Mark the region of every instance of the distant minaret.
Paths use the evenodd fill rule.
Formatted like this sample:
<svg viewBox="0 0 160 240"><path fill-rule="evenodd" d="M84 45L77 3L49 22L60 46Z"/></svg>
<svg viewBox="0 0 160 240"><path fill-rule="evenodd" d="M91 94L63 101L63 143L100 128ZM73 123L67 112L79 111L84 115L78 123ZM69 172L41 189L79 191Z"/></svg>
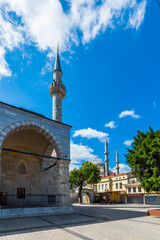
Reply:
<svg viewBox="0 0 160 240"><path fill-rule="evenodd" d="M116 149L116 174L119 174L119 170L120 168L119 166L118 153Z"/></svg>
<svg viewBox="0 0 160 240"><path fill-rule="evenodd" d="M105 153L104 151L105 157L105 161L104 159L105 163L105 176L109 176L109 168L108 161L109 163L108 154L109 154L108 149L107 138L105 141Z"/></svg>
<svg viewBox="0 0 160 240"><path fill-rule="evenodd" d="M50 87L49 92L53 100L53 106L52 115L52 119L58 121L58 122L62 122L62 100L66 95L66 91L65 87L62 83L62 74L60 62L59 53L59 46L57 46L57 54L54 67L53 74L53 81L50 85Z"/></svg>

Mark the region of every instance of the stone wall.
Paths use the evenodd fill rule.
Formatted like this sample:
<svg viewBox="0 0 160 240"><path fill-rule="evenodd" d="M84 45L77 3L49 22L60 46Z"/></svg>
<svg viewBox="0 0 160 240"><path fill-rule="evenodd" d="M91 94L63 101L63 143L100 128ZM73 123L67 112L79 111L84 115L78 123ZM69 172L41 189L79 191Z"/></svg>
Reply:
<svg viewBox="0 0 160 240"><path fill-rule="evenodd" d="M70 136L70 132L71 126L63 124L33 113L6 104L0 103L0 182L0 191L15 195L17 194L17 188L26 188L26 195L37 195L41 194L50 195L60 195L58 201L62 206L66 206L70 205L69 190L69 182ZM17 132L26 130L35 131L47 139L48 145L45 150L43 149L45 155L57 157L62 160L50 159L17 153L2 151L3 143L7 144L7 138ZM26 151L31 152L31 149L25 149L20 143L18 146L14 146L14 150ZM25 174L19 174L19 166L21 165L25 166ZM50 166L57 161L57 165L45 171L44 170L46 167Z"/></svg>
<svg viewBox="0 0 160 240"><path fill-rule="evenodd" d="M43 128L47 130L51 133L54 137L56 141L61 148L61 157L68 159L70 159L70 131L71 127L67 125L46 118L36 115L30 113L19 109L20 108L15 108L11 106L0 103L0 133L1 133L2 130L6 128L10 128L11 129L13 123L17 123L17 127L21 125L23 121L27 121L34 126L36 123ZM0 144L1 144L3 140L3 136L0 135Z"/></svg>
<svg viewBox="0 0 160 240"><path fill-rule="evenodd" d="M17 194L17 188L25 188L26 190L26 195L55 195L60 192L59 191L57 182L58 182L59 174L58 170L59 172L58 166L55 166L47 171L42 171L42 166L43 158L28 155L13 153L15 152L5 152L5 150L2 154L1 175L2 179L1 186L1 191L3 192L7 192L8 194L15 195ZM25 165L25 174L20 174L19 171L19 167L23 164L24 167Z"/></svg>

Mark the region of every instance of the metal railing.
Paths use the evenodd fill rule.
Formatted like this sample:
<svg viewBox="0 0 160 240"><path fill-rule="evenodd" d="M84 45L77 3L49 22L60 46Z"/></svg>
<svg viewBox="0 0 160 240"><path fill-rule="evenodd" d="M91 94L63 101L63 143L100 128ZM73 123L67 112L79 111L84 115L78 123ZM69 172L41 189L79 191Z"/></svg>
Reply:
<svg viewBox="0 0 160 240"><path fill-rule="evenodd" d="M61 206L62 201L62 197L66 195L28 195L22 196L17 197L17 195L6 195L0 194L0 202L1 208L22 208L39 207L57 207Z"/></svg>

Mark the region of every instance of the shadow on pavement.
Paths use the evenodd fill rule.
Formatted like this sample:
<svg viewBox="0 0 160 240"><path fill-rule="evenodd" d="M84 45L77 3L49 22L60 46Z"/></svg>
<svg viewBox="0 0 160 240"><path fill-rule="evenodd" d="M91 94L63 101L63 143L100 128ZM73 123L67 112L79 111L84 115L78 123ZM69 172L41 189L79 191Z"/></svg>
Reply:
<svg viewBox="0 0 160 240"><path fill-rule="evenodd" d="M10 235L33 232L49 230L58 228L63 230L83 239L89 239L82 235L78 236L73 232L67 228L74 226L80 226L107 222L110 221L122 220L129 219L138 218L142 217L147 216L147 212L141 211L132 210L124 209L119 209L100 206L95 206L97 207L91 206L77 206L73 207L78 211L74 214L62 215L52 215L32 217L15 218L9 219L0 219L0 236Z"/></svg>

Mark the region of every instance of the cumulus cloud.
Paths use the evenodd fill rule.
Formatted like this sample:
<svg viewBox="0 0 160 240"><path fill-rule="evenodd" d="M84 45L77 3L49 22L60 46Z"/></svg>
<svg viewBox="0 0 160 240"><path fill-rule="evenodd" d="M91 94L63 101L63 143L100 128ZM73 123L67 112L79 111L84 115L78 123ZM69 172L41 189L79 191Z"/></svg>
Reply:
<svg viewBox="0 0 160 240"><path fill-rule="evenodd" d="M101 161L101 160L98 156L94 154L94 150L91 148L90 148L87 146L80 144L75 144L72 140L71 143L71 159L70 170L73 170L74 168L78 168L80 167L82 162L87 161L92 161L96 158L97 161Z"/></svg>
<svg viewBox="0 0 160 240"><path fill-rule="evenodd" d="M141 117L140 115L134 113L136 112L132 109L132 110L129 111L129 110L122 111L119 115L119 118L123 118L129 116L131 116L133 118L137 118L137 119Z"/></svg>
<svg viewBox="0 0 160 240"><path fill-rule="evenodd" d="M131 28L138 30L144 19L146 4L146 0L105 0L101 1L89 0L69 0L64 3L68 3L67 10L65 10L59 0L38 0L40 1L32 0L0 0L0 44L2 53L1 58L2 69L0 72L1 76L11 76L11 71L5 59L6 52L12 51L16 48L20 49L23 44L35 46L39 51L43 51L49 58L55 56L55 51L57 42L60 42L61 52L71 50L72 45L77 45L81 42L84 44L88 43L101 33L102 33L108 28L116 28L116 26L120 24L124 26L124 29ZM42 73L46 72L43 69ZM46 71L48 64L45 69Z"/></svg>
<svg viewBox="0 0 160 240"><path fill-rule="evenodd" d="M116 126L115 121L110 121L110 122L105 124L105 127L108 127L112 129L117 127L117 124Z"/></svg>
<svg viewBox="0 0 160 240"><path fill-rule="evenodd" d="M101 132L91 128L87 128L89 129L84 129L76 130L73 135L73 137L77 137L80 136L84 138L90 139L92 138L96 138L101 142L105 142L105 139L108 138L109 134L107 133Z"/></svg>
<svg viewBox="0 0 160 240"><path fill-rule="evenodd" d="M133 142L133 138L132 140L126 140L124 143L124 145L129 146L127 147L131 146L132 142Z"/></svg>
<svg viewBox="0 0 160 240"><path fill-rule="evenodd" d="M131 169L128 165L124 164L119 164L120 170L119 171L120 175L122 173L130 172L131 170ZM109 170L112 172L116 172L116 167L112 168Z"/></svg>

